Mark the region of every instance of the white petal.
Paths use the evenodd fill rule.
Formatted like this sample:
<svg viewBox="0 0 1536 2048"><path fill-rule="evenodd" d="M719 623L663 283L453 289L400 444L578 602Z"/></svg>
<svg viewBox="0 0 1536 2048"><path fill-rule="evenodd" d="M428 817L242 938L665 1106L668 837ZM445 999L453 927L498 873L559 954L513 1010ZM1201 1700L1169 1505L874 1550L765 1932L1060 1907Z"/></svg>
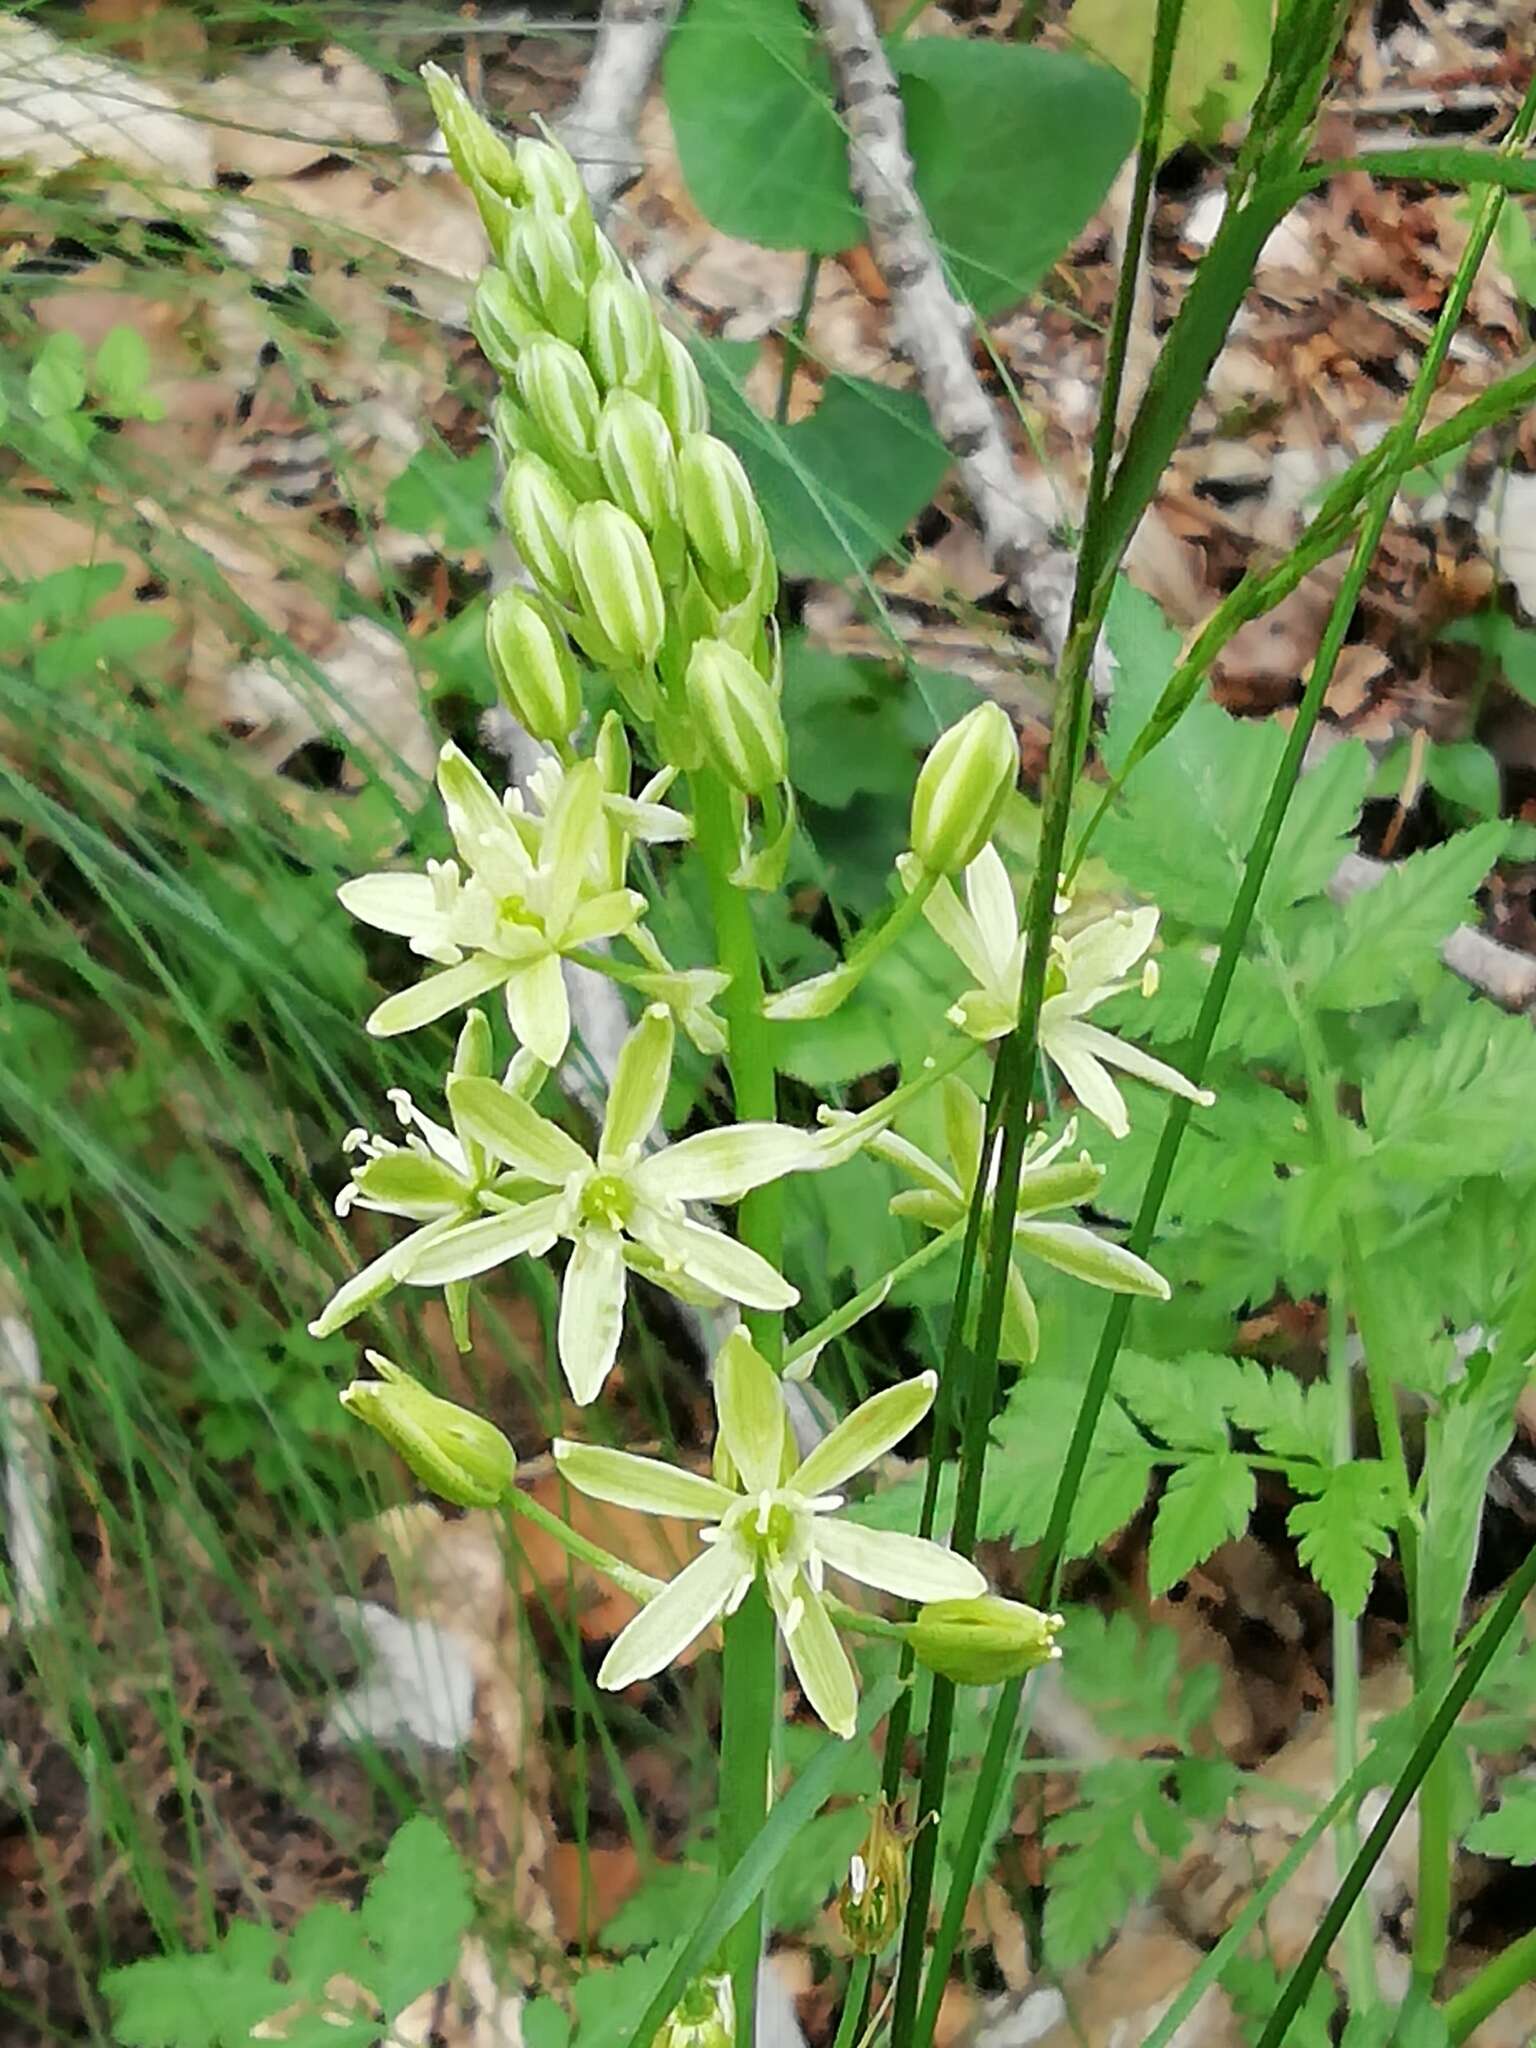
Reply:
<svg viewBox="0 0 1536 2048"><path fill-rule="evenodd" d="M628 930L645 909L645 898L635 890L621 889L596 895L578 905L560 931L558 944L566 951L589 945Z"/></svg>
<svg viewBox="0 0 1536 2048"><path fill-rule="evenodd" d="M529 1204L458 1226L438 1238L412 1265L406 1277L411 1285L427 1286L471 1278L522 1254L546 1252L559 1234L559 1223L564 1205L564 1194L552 1194Z"/></svg>
<svg viewBox="0 0 1536 2048"><path fill-rule="evenodd" d="M447 1231L446 1221L438 1220L411 1234L346 1280L308 1327L311 1335L323 1337L342 1327L356 1315L402 1283L407 1268L420 1253Z"/></svg>
<svg viewBox="0 0 1536 2048"><path fill-rule="evenodd" d="M930 1371L882 1391L860 1405L816 1445L793 1476L792 1484L797 1491L814 1496L836 1490L850 1477L869 1466L908 1434L932 1407L938 1384L937 1375Z"/></svg>
<svg viewBox="0 0 1536 2048"><path fill-rule="evenodd" d="M1080 1279L1113 1292L1164 1300L1170 1297L1169 1283L1146 1262L1123 1247L1083 1226L1029 1221L1015 1225L1015 1246Z"/></svg>
<svg viewBox="0 0 1536 2048"><path fill-rule="evenodd" d="M1043 1037L1044 1050L1049 1058L1058 1066L1081 1107L1096 1118L1117 1138L1123 1138L1129 1131L1129 1119L1123 1098L1099 1061L1081 1037L1091 1027L1072 1021L1055 1024Z"/></svg>
<svg viewBox="0 0 1536 2048"><path fill-rule="evenodd" d="M1013 887L1001 858L990 842L965 871L964 882L966 900L970 915L983 947L988 970L980 979L990 988L1006 981L1014 962L1019 936L1019 922Z"/></svg>
<svg viewBox="0 0 1536 2048"><path fill-rule="evenodd" d="M1213 1093L1190 1082L1178 1070L1135 1046L1091 1024L1077 1023L1072 1026L1074 1038L1083 1049L1100 1060L1134 1076L1198 1104L1208 1106L1216 1100Z"/></svg>
<svg viewBox="0 0 1536 2048"><path fill-rule="evenodd" d="M833 1733L847 1740L855 1733L857 1709L857 1683L853 1669L819 1594L802 1572L789 1599L773 1588L773 1597L794 1670L812 1708ZM791 1617L796 1621L792 1631L784 1626Z"/></svg>
<svg viewBox="0 0 1536 2048"><path fill-rule="evenodd" d="M488 1078L476 1076L450 1076L447 1085L448 1098L459 1127L499 1161L549 1186L562 1186L571 1174L591 1169L592 1161L574 1139L504 1086Z"/></svg>
<svg viewBox="0 0 1536 2048"><path fill-rule="evenodd" d="M648 1198L734 1202L746 1193L791 1172L816 1170L827 1164L827 1155L816 1135L772 1122L748 1122L692 1135L640 1162L633 1176Z"/></svg>
<svg viewBox="0 0 1536 2048"><path fill-rule="evenodd" d="M1131 913L1123 912L1100 918L1065 942L1068 983L1074 992L1123 979L1149 950L1155 938L1159 919L1157 907L1148 906Z"/></svg>
<svg viewBox="0 0 1536 2048"><path fill-rule="evenodd" d="M367 1020L367 1029L372 1036L387 1037L414 1030L472 1001L502 981L507 971L505 965L485 955L478 955L385 999Z"/></svg>
<svg viewBox="0 0 1536 2048"><path fill-rule="evenodd" d="M738 1503L739 1496L710 1478L664 1462L608 1448L556 1440L552 1451L561 1473L585 1496L617 1506L692 1520L716 1521Z"/></svg>
<svg viewBox="0 0 1536 2048"><path fill-rule="evenodd" d="M973 1597L986 1591L986 1581L976 1566L936 1543L899 1532L875 1529L828 1517L817 1517L812 1538L817 1551L829 1566L869 1587L918 1602Z"/></svg>
<svg viewBox="0 0 1536 2048"><path fill-rule="evenodd" d="M345 908L354 916L380 930L408 938L436 935L445 925L431 877L421 873L380 873L364 875L342 885L336 894Z"/></svg>
<svg viewBox="0 0 1536 2048"><path fill-rule="evenodd" d="M505 1000L508 1019L516 1038L549 1068L557 1067L563 1060L570 1036L569 1005L559 957L551 951L512 969L505 981Z"/></svg>
<svg viewBox="0 0 1536 2048"><path fill-rule="evenodd" d="M742 1480L743 1491L754 1494L778 1485L784 1452L786 1411L777 1375L757 1351L744 1330L738 1327L723 1343L715 1362L714 1391L721 1438Z"/></svg>
<svg viewBox="0 0 1536 2048"><path fill-rule="evenodd" d="M799 1293L763 1257L725 1235L683 1219L664 1217L650 1208L638 1209L629 1226L632 1234L667 1263L682 1268L695 1282L743 1306L769 1311L785 1310L799 1300Z"/></svg>
<svg viewBox="0 0 1536 2048"><path fill-rule="evenodd" d="M626 1285L622 1238L615 1230L591 1228L581 1232L562 1284L558 1326L558 1351L561 1365L576 1402L586 1406L596 1397L613 1366L621 1336Z"/></svg>
<svg viewBox="0 0 1536 2048"><path fill-rule="evenodd" d="M482 775L452 741L443 747L436 776L459 855L473 873L482 877L495 896L524 895L532 879L532 867L522 843L503 806Z"/></svg>
<svg viewBox="0 0 1536 2048"><path fill-rule="evenodd" d="M985 989L993 982L993 969L990 951L983 934L947 879L940 879L924 903L923 916L940 939Z"/></svg>
<svg viewBox="0 0 1536 2048"><path fill-rule="evenodd" d="M540 874L545 886L544 909L545 927L554 941L559 944L586 880L589 860L598 833L603 829L601 776L594 760L580 761L564 775L558 796L546 822L540 857Z"/></svg>
<svg viewBox="0 0 1536 2048"><path fill-rule="evenodd" d="M600 1162L618 1162L647 1139L658 1120L669 1081L675 1042L675 1027L669 1011L662 1005L651 1005L625 1040L614 1067L599 1153Z"/></svg>
<svg viewBox="0 0 1536 2048"><path fill-rule="evenodd" d="M664 1668L718 1617L741 1585L750 1583L751 1571L733 1545L720 1543L703 1552L638 1613L613 1643L598 1673L598 1683L605 1689L617 1691Z"/></svg>

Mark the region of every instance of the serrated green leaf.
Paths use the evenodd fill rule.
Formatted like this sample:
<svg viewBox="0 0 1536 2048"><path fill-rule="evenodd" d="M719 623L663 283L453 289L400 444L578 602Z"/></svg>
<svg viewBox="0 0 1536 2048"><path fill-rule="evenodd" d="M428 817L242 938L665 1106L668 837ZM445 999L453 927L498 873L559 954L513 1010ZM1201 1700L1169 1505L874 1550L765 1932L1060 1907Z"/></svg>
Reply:
<svg viewBox="0 0 1536 2048"><path fill-rule="evenodd" d="M1425 778L1436 794L1451 803L1484 818L1498 818L1501 802L1501 783L1498 765L1488 748L1475 740L1453 743L1433 743L1428 750L1425 763Z"/></svg>
<svg viewBox="0 0 1536 2048"><path fill-rule="evenodd" d="M1240 1362L1241 1383L1229 1410L1235 1426L1254 1436L1263 1450L1273 1457L1326 1465L1332 1462L1332 1434L1328 1392L1324 1384L1304 1385L1294 1374L1278 1368L1269 1372L1255 1360Z"/></svg>
<svg viewBox="0 0 1536 2048"><path fill-rule="evenodd" d="M1536 1122L1528 1113L1536 1082L1536 1040L1525 1020L1502 1015L1490 1005L1468 996L1447 978L1448 1006L1425 1017L1425 1028L1389 1047L1363 1085L1363 1113L1372 1144L1370 1170L1385 1194L1407 1182L1439 1183L1486 1174L1504 1175L1532 1164Z"/></svg>
<svg viewBox="0 0 1536 2048"><path fill-rule="evenodd" d="M1458 834L1442 845L1410 856L1392 867L1377 886L1353 896L1344 907L1331 951L1312 984L1311 999L1319 1008L1352 1011L1393 1000L1406 993L1442 940L1466 915L1472 896L1487 878L1506 837L1503 825L1492 821Z"/></svg>
<svg viewBox="0 0 1536 2048"><path fill-rule="evenodd" d="M615 1952L654 1947L700 1913L718 1881L714 1870L692 1863L681 1863L659 1866L601 1929L601 1946Z"/></svg>
<svg viewBox="0 0 1536 2048"><path fill-rule="evenodd" d="M1228 1447L1227 1413L1242 1387L1242 1369L1236 1360L1214 1354L1189 1354L1179 1358L1157 1358L1132 1351L1122 1351L1115 1368L1114 1391L1140 1423L1162 1442L1182 1450L1225 1451Z"/></svg>
<svg viewBox="0 0 1536 2048"><path fill-rule="evenodd" d="M1490 611L1452 622L1439 636L1444 642L1477 647L1496 666L1508 687L1531 703L1536 703L1536 632L1521 626L1503 612ZM1502 209L1501 225L1506 215L1511 222L1525 222L1522 208L1512 206Z"/></svg>
<svg viewBox="0 0 1536 2048"><path fill-rule="evenodd" d="M1158 1770L1121 1758L1083 1772L1079 1787L1081 1803L1047 1823L1044 1840L1051 1851L1044 1923L1045 1950L1053 1968L1062 1969L1087 1958L1119 1927L1128 1908L1151 1895L1160 1875L1160 1859L1179 1856L1189 1840L1189 1824L1165 1795Z"/></svg>
<svg viewBox="0 0 1536 2048"><path fill-rule="evenodd" d="M359 1916L376 1958L367 1983L391 2020L422 1992L448 1980L457 1968L460 1940L471 1919L472 1905L468 1882L457 1851L441 1827L427 1815L417 1815L397 1831L364 1897Z"/></svg>
<svg viewBox="0 0 1536 2048"><path fill-rule="evenodd" d="M1148 1550L1149 1589L1154 1596L1163 1593L1223 1543L1242 1535L1255 1506L1255 1483L1251 1468L1241 1459L1225 1452L1195 1456L1171 1473L1159 1505Z"/></svg>
<svg viewBox="0 0 1536 2048"><path fill-rule="evenodd" d="M1333 1603L1349 1616L1359 1616L1365 1606L1379 1561L1391 1548L1391 1491L1386 1468L1379 1460L1361 1460L1327 1472L1318 1496L1298 1503L1290 1512L1287 1525L1298 1542L1298 1558Z"/></svg>
<svg viewBox="0 0 1536 2048"><path fill-rule="evenodd" d="M1061 1677L1069 1692L1086 1706L1106 1734L1138 1740L1161 1738L1186 1746L1214 1708L1219 1692L1219 1676L1210 1666L1182 1669L1178 1635L1168 1626L1141 1626L1123 1610L1107 1618L1094 1609L1068 1609Z"/></svg>
<svg viewBox="0 0 1536 2048"><path fill-rule="evenodd" d="M278 1951L278 1938L271 1929L252 1922L236 1921L217 1947L205 1955L153 1958L107 1973L101 1984L115 2011L114 2033L123 2048L245 2048L251 2030L292 2001L291 1990L273 1981L272 1970Z"/></svg>
<svg viewBox="0 0 1536 2048"><path fill-rule="evenodd" d="M982 1511L983 1533L1025 1546L1043 1535L1057 1480L1082 1400L1078 1383L1042 1370L1026 1375L1014 1389L996 1427L997 1446L986 1473ZM1096 1429L1069 1528L1068 1547L1071 1556L1087 1555L1123 1526L1142 1506L1155 1464L1150 1446L1124 1411L1112 1405L1105 1410Z"/></svg>

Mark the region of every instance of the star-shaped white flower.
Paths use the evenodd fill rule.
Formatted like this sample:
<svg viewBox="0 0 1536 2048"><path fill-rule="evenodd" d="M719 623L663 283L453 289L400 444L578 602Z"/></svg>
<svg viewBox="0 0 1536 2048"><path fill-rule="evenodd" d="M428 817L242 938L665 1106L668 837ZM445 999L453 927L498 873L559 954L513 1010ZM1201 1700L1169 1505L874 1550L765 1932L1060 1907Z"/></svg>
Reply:
<svg viewBox="0 0 1536 2048"><path fill-rule="evenodd" d="M667 1008L653 1004L619 1053L596 1157L517 1095L488 1079L455 1076L448 1085L456 1125L520 1182L549 1192L514 1200L487 1193L481 1205L490 1212L434 1238L404 1276L415 1286L462 1281L522 1254L543 1255L561 1237L575 1247L563 1281L558 1322L558 1356L574 1397L584 1405L595 1398L614 1363L620 1338L628 1272L631 1268L684 1299L727 1299L747 1307L779 1312L798 1300L798 1292L758 1253L685 1214L687 1201L733 1203L751 1190L791 1172L819 1170L831 1156L818 1135L765 1121L713 1129L647 1153L644 1146L660 1114L670 1073L675 1033Z"/></svg>
<svg viewBox="0 0 1536 2048"><path fill-rule="evenodd" d="M1070 937L1053 937L1039 1031L1041 1051L1057 1066L1076 1100L1117 1138L1125 1137L1130 1127L1125 1103L1108 1070L1113 1067L1199 1104L1210 1105L1215 1096L1191 1083L1173 1067L1083 1019L1097 1006L1137 984L1127 978L1152 947L1160 915L1156 906L1116 912L1095 920ZM933 930L977 980L947 1014L963 1032L983 1042L1003 1036L1015 1027L1025 946L1012 886L1000 857L990 843L964 873L964 903L948 880L940 880L927 897L922 910ZM909 855L897 862L905 887L914 889L920 874ZM1155 989L1155 965L1149 961L1140 982L1145 994Z"/></svg>
<svg viewBox="0 0 1536 2048"><path fill-rule="evenodd" d="M844 1500L838 1489L903 1439L929 1411L938 1385L933 1372L885 1390L858 1407L802 1460L797 1460L778 1378L739 1328L724 1344L715 1365L714 1391L723 1457L715 1460L735 1485L621 1451L558 1441L552 1446L558 1467L580 1492L620 1506L711 1524L700 1532L704 1551L636 1615L612 1645L598 1674L598 1684L615 1691L663 1669L716 1619L735 1610L755 1581L764 1583L801 1686L811 1706L833 1732L848 1738L855 1729L858 1682L823 1598L826 1569L884 1592L920 1602L980 1595L986 1582L973 1564L930 1540L832 1519Z"/></svg>
<svg viewBox="0 0 1536 2048"><path fill-rule="evenodd" d="M470 761L450 742L441 753L437 779L460 860L428 863L426 873L373 873L348 882L338 892L343 905L363 921L408 939L411 949L444 969L382 1002L368 1020L368 1031L382 1037L414 1030L500 986L516 1038L549 1067L559 1065L569 1040L570 1017L560 957L622 933L635 924L645 907L642 895L622 885L622 863L631 836L682 837L688 821L659 803L618 797L607 788L597 760L543 770L536 791L548 800L542 817L513 789L500 800Z"/></svg>

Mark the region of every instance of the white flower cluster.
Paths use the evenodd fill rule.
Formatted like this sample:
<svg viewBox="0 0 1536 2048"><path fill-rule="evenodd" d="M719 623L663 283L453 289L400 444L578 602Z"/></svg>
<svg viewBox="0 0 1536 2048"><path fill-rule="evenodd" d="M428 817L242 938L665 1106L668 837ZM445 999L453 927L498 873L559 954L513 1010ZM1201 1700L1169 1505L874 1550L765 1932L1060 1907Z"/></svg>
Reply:
<svg viewBox="0 0 1536 2048"><path fill-rule="evenodd" d="M502 512L537 589L503 592L490 609L488 645L503 702L552 752L525 788L497 793L457 747L444 748L436 777L456 857L348 882L340 896L355 917L405 940L431 971L378 1005L368 1029L387 1037L466 1010L439 1118L391 1090L400 1137L350 1133L351 1177L336 1206L401 1218L411 1230L341 1286L311 1327L333 1332L401 1286L443 1289L457 1341L468 1348L470 1282L513 1259L565 1245L557 1353L575 1403L592 1403L615 1366L632 1273L687 1300L778 1314L799 1295L768 1257L696 1213L693 1204L728 1205L789 1174L829 1171L864 1146L912 1180L891 1209L934 1233L962 1224L985 1168L981 1102L935 1066L857 1118L825 1111L818 1130L749 1120L657 1143L679 1027L709 1057L727 1050L721 966L674 967L646 926L647 898L630 883L634 847L687 847L694 821L671 800L679 775L727 791L734 837L727 889L777 886L794 824L771 614L777 578L758 503L735 455L713 436L693 361L594 224L574 164L550 142L503 143L444 75L428 68L429 89L455 165L478 201L496 257L475 292L474 331L504 383L495 423L508 462ZM761 1583L807 1698L831 1729L852 1733L857 1691L826 1573L925 1604L909 1639L947 1673L1005 1675L1053 1655L1057 1621L988 1597L977 1567L929 1539L868 1531L838 1516L846 1484L909 1434L934 1403L932 1373L876 1393L801 1460L792 1441L779 1376L738 1326L715 1360L715 1476L562 1440L554 1453L569 1482L597 1499L702 1523L700 1552L669 1585L655 1586L606 1658L600 1682L618 1688L657 1671ZM964 1037L986 1042L1013 1028L1024 949L1011 885L991 837L1018 770L1016 741L1005 713L986 703L939 737L919 775L896 909L836 970L771 998L764 1019L825 1016L920 913L975 979L949 1015ZM1127 1118L1110 1066L1200 1098L1177 1072L1083 1020L1150 952L1157 911L1113 915L1054 945L1041 1043L1084 1109L1120 1135ZM1163 1298L1167 1285L1144 1261L1072 1217L1103 1177L1068 1128L1030 1144L1012 1231L1005 1340L1011 1357L1033 1357L1038 1327L1024 1268L1031 1259L1109 1291ZM501 1434L370 1352L378 1374L344 1396L438 1492L470 1505L505 1498L516 1464ZM533 1105L571 1036L563 962L610 972L642 1000L591 1148ZM942 1082L948 1163L939 1163L893 1128L909 1101ZM602 668L622 699L584 746L583 665ZM499 991L516 1050L499 1075L484 997ZM656 768L636 791L631 730Z"/></svg>

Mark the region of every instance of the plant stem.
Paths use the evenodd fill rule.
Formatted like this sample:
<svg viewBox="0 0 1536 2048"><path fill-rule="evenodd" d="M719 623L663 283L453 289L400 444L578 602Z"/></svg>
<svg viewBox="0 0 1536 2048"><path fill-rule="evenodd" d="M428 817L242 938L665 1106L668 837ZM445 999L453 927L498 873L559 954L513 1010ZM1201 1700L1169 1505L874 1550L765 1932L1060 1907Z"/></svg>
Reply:
<svg viewBox="0 0 1536 2048"><path fill-rule="evenodd" d="M718 778L703 770L690 776L697 845L705 865L720 967L732 977L720 1001L728 1027L728 1062L738 1120L774 1119L778 1092L767 1025L762 1013L763 978L749 901L731 879L737 858L732 795ZM725 1622L717 1865L722 1882L735 1869L768 1819L773 1738L780 1692L775 1619L761 1583L755 1583L738 1611ZM759 1893L723 1945L735 1993L737 2048L751 2048L755 2037L757 1975L764 1937L764 1900ZM776 1266L781 1252L781 1189L776 1184L754 1191L740 1204L738 1229L741 1240ZM776 1315L750 1311L745 1318L755 1344L776 1365L781 1353L781 1319Z"/></svg>
<svg viewBox="0 0 1536 2048"><path fill-rule="evenodd" d="M624 1563L610 1552L582 1536L540 1503L514 1485L503 1495L503 1505L507 1513L536 1527L559 1543L569 1555L601 1572L638 1602L647 1602L663 1589L665 1582Z"/></svg>
<svg viewBox="0 0 1536 2048"><path fill-rule="evenodd" d="M957 1223L933 1238L908 1256L877 1281L863 1289L788 1346L784 1354L784 1369L786 1374L799 1362L851 1327L882 1304L899 1282L915 1274L949 1250L963 1235L964 1223Z"/></svg>
<svg viewBox="0 0 1536 2048"><path fill-rule="evenodd" d="M854 1960L845 1993L843 2006L833 2048L853 2048L859 2038L873 1972L873 1957L859 1954Z"/></svg>
<svg viewBox="0 0 1536 2048"><path fill-rule="evenodd" d="M1287 1980L1258 2041L1257 2048L1280 2048L1350 1911L1437 1756L1441 1752L1461 1710L1472 1695L1503 1640L1520 1617L1525 1600L1536 1587L1536 1548L1534 1544L1514 1576L1508 1581L1486 1630L1481 1633L1438 1705L1302 1957Z"/></svg>
<svg viewBox="0 0 1536 2048"><path fill-rule="evenodd" d="M814 301L821 260L817 253L807 255L800 301L791 325L784 336L781 376L775 411L775 421L782 426L787 422L796 370L804 355L804 341Z"/></svg>
<svg viewBox="0 0 1536 2048"><path fill-rule="evenodd" d="M1511 1943L1441 2008L1451 2043L1460 2045L1475 2028L1528 1982L1536 1981L1536 1929Z"/></svg>

